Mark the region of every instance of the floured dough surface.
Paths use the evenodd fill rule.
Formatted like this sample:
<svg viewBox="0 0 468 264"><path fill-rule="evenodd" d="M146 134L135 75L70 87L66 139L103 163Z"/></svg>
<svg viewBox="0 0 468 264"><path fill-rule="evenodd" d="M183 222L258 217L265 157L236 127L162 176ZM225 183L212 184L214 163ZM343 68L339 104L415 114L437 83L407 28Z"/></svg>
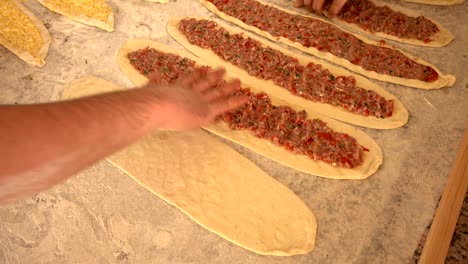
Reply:
<svg viewBox="0 0 468 264"><path fill-rule="evenodd" d="M40 20L17 0L2 0L0 3L0 44L4 46L16 55L21 59L30 64L38 66L42 66L45 64L45 60L51 40L49 33Z"/></svg>
<svg viewBox="0 0 468 264"><path fill-rule="evenodd" d="M306 47L299 43L295 42L283 37L277 37L272 35L268 32L259 29L259 28L246 24L240 20L224 13L218 10L216 6L205 0L199 0L201 4L205 6L209 10L221 18L227 21L235 24L243 28L274 41L282 43L304 52L344 67L350 70L366 77L378 80L402 85L415 88L426 89L438 89L444 87L448 87L453 85L455 81L455 76L448 74L444 74L435 66L394 47L371 40L365 37L345 30L338 26L339 29L353 35L364 42L369 44L397 50L414 61L421 64L430 66L439 74L439 78L433 82L426 82L414 79L409 79L393 76L380 74L376 72L367 70L358 65L356 65L345 59L334 55L331 53L321 51L313 47ZM287 9L282 8L272 4L257 0L255 1L271 6L275 8L291 14L309 17ZM321 18L313 17L312 18L328 23L331 23Z"/></svg>
<svg viewBox="0 0 468 264"><path fill-rule="evenodd" d="M453 5L460 4L464 3L464 0L403 0L401 1L416 3L432 5Z"/></svg>
<svg viewBox="0 0 468 264"><path fill-rule="evenodd" d="M52 11L56 12L69 18L84 24L97 27L104 30L109 31L114 31L114 17L113 12L111 8L106 2L106 0L36 0Z"/></svg>
<svg viewBox="0 0 468 264"><path fill-rule="evenodd" d="M309 253L314 247L317 225L315 217L308 207L289 189L272 178L251 162L232 149L198 129L185 132L155 132L129 147L108 158L108 160L153 193L182 211L203 227L240 246L260 254L286 256ZM68 99L121 89L113 84L97 78L92 77L74 82L64 93L62 98Z"/></svg>
<svg viewBox="0 0 468 264"><path fill-rule="evenodd" d="M308 118L313 119L318 118L326 122L328 127L338 132L345 133L357 139L358 143L369 149L369 151L364 153L364 163L357 167L350 169L335 167L325 162L313 160L305 155L294 154L282 147L278 146L267 140L256 137L249 131L245 130L231 130L222 122L205 127L205 129L220 136L237 143L277 162L309 174L336 179L364 179L370 176L376 172L383 161L381 149L373 139L365 133L358 129L342 123L317 113L308 111ZM156 49L163 52L177 54L197 62L197 65L208 65L206 62L185 51L162 44L148 40L129 40L120 48L117 56L117 60L123 73L135 84L139 86L143 85L147 82L147 78L136 70L131 64L127 56L127 53L148 47ZM297 110L303 110L298 106L289 103L271 96L271 100L274 105L287 105ZM253 91L260 92L254 85L244 82L242 86L248 86ZM227 74L228 79L237 78L236 74L228 71Z"/></svg>
<svg viewBox="0 0 468 264"><path fill-rule="evenodd" d="M427 43L421 40L415 39L406 38L402 38L382 32L370 32L355 24L347 22L338 18L339 17L329 18L337 24L341 26L350 28L356 31L367 34L371 34L376 36L407 44L422 46L433 47L441 47L449 44L454 38L453 34L446 28L438 22L430 18L425 16L426 18L430 20L436 25L439 30L431 39L433 40ZM387 6L394 11L403 13L411 17L417 17L423 15L415 11L387 2L371 0L376 6Z"/></svg>
<svg viewBox="0 0 468 264"><path fill-rule="evenodd" d="M202 48L199 46L191 44L185 35L178 30L179 22L184 18L173 18L167 22L167 29L170 35L183 46L197 56L200 57L212 67L224 67L244 82L250 84L254 89L258 88L272 96L298 106L309 112L314 112L345 122L367 127L381 129L389 129L403 126L408 120L408 112L401 102L394 96L379 86L371 82L359 75L355 74L326 62L315 59L309 56L304 56L281 47L253 34L232 26L230 26L225 23L216 22L221 27L233 34L242 34L263 44L264 47L268 47L277 50L286 55L298 59L301 65L305 66L310 63L319 64L336 76L353 76L356 80L356 86L369 90L374 91L388 100L394 100L394 111L392 117L382 118L378 118L374 116L366 116L355 114L343 108L327 104L311 101L291 93L286 89L277 85L271 80L264 80L250 75L247 71L236 66L224 60L211 50Z"/></svg>

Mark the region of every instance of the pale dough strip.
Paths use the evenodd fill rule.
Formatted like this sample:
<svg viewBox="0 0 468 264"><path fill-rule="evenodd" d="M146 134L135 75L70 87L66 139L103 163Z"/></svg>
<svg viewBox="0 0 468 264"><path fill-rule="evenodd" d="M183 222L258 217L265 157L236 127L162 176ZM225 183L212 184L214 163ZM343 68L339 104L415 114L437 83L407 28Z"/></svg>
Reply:
<svg viewBox="0 0 468 264"><path fill-rule="evenodd" d="M23 5L20 1L16 0L11 1L9 0L0 0L4 3L0 3L0 5L11 3L14 3L18 9L26 15L31 21L33 25L39 32L40 36L38 36L43 41L39 44L41 45L37 54L32 54L21 47L2 38L0 38L0 44L4 46L13 53L21 59L29 64L41 67L45 65L45 58L47 55L50 43L51 43L51 38L49 33L39 18L38 18ZM0 31L14 31L17 29L5 28L1 28Z"/></svg>
<svg viewBox="0 0 468 264"><path fill-rule="evenodd" d="M325 162L313 160L305 155L294 154L282 147L278 146L267 140L258 138L252 135L250 131L242 130L231 130L222 122L203 128L222 137L237 143L281 164L291 167L306 173L323 177L337 179L364 179L370 176L376 172L383 161L382 152L380 148L374 140L363 131L317 113L312 112L307 114L310 119L318 118L326 122L329 127L335 131L345 133L357 139L358 143L369 149L369 152L364 152L364 163L357 167L350 169L335 167ZM172 53L196 61L199 66L208 64L202 60L185 51L162 44L148 40L128 40L119 50L117 56L117 60L120 67L123 72L135 85L140 86L146 84L148 80L145 76L139 73L131 64L127 56L128 53L148 47L156 49L166 53ZM288 105L297 110L302 110L298 106L290 104L274 97L270 97L274 105ZM227 77L231 79L237 77L235 73L228 72Z"/></svg>
<svg viewBox="0 0 468 264"><path fill-rule="evenodd" d="M308 48L297 42L295 42L283 37L276 37L267 32L246 24L236 18L229 16L224 13L219 11L212 3L205 0L199 0L201 4L205 6L209 10L221 18L253 32L268 39L282 43L295 48L304 52L326 60L344 67L352 71L360 74L366 77L378 80L402 85L415 88L426 89L438 89L444 87L452 86L455 81L455 76L448 74L443 74L433 65L394 47L371 40L363 36L358 35L348 31L336 25L339 29L353 35L366 43L389 48L397 50L418 63L432 67L439 75L438 81L430 82L424 82L419 80L402 78L393 76L380 74L376 72L366 70L360 66L353 64L349 61L343 58L338 57L328 52L320 51L312 46ZM256 1L273 7L291 14L309 17L320 20L326 23L332 24L324 19L303 15L293 11L281 8L275 5L256 0Z"/></svg>
<svg viewBox="0 0 468 264"><path fill-rule="evenodd" d="M253 90L260 90L267 93L272 96L285 101L292 105L296 105L307 111L308 115L312 112L318 113L345 122L354 124L365 127L380 129L390 129L400 127L407 123L408 119L408 112L401 102L393 95L382 88L363 77L324 61L320 61L311 57L301 55L281 47L253 34L232 26L230 26L225 23L215 22L221 27L233 34L241 34L260 42L265 47L269 47L279 51L288 56L298 59L301 65L305 66L311 62L315 64L321 64L324 69L328 69L334 76L353 76L356 80L356 86L369 90L374 91L388 100L390 99L394 100L394 111L392 116L383 119L372 116L366 116L355 114L343 108L327 104L312 101L293 94L285 88L277 85L271 80L264 80L251 75L245 70L225 61L210 49L206 49L190 43L185 35L178 30L179 21L185 18L173 18L168 21L167 25L167 29L170 35L183 46L197 56L201 58L213 67L225 67L228 71L236 76L245 83L251 85ZM202 19L211 20L206 18L194 18L197 19Z"/></svg>
<svg viewBox="0 0 468 264"><path fill-rule="evenodd" d="M316 218L306 204L289 189L275 180L247 159L226 145L213 138L200 129L183 132L160 131L153 133L127 148L109 157L108 161L119 168L151 192L177 208L203 227L235 244L259 254L282 256L305 254L313 250L315 242L317 226ZM114 84L95 77L88 77L75 82L64 91L62 99L70 99L100 93L115 91L123 89Z"/></svg>

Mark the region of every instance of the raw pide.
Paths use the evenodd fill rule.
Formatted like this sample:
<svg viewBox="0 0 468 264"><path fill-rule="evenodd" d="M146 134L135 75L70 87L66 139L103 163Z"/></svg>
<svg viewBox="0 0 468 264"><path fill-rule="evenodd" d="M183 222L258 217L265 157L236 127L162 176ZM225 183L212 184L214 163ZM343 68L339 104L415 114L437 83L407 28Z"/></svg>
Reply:
<svg viewBox="0 0 468 264"><path fill-rule="evenodd" d="M434 66L402 51L391 47L348 32L322 19L298 14L292 11L283 9L270 4L265 4L259 1L251 0L200 0L201 3L211 11L228 21L275 41L278 41L296 48L300 50L340 65L370 78L423 89L434 89L453 85L455 77L451 75L444 75Z"/></svg>
<svg viewBox="0 0 468 264"><path fill-rule="evenodd" d="M373 128L385 129L398 127L403 125L407 122L408 114L401 102L388 92L359 75L353 74L334 65L292 52L254 35L223 23L219 24L211 20L200 18L178 18L169 20L167 27L169 34L186 48L209 63L211 67L223 66L243 80L253 84L270 95L293 104L300 106L309 112L317 112L342 121Z"/></svg>
<svg viewBox="0 0 468 264"><path fill-rule="evenodd" d="M254 93L245 88L238 93L244 93L250 96L251 100L246 106L236 111L231 112L220 117L222 121L205 129L238 143L276 161L308 173L325 177L351 179L361 179L369 176L377 170L382 161L381 150L371 138L361 131L317 114L309 116L303 111L293 108L286 103L272 100L265 93ZM156 70L164 82L170 83L185 75L196 67L203 68L206 72L211 71L209 67L204 66L204 62L185 52L160 44L143 40L131 40L122 46L118 55L118 61L124 73L136 84L144 84L147 80L144 75Z"/></svg>
<svg viewBox="0 0 468 264"><path fill-rule="evenodd" d="M448 44L455 38L447 29L437 22L408 9L392 4L380 1L366 0L348 0L340 12L332 20L340 25L351 28L358 31L370 33L376 36L408 44L435 47L440 47ZM330 4L328 1L324 8L327 9Z"/></svg>

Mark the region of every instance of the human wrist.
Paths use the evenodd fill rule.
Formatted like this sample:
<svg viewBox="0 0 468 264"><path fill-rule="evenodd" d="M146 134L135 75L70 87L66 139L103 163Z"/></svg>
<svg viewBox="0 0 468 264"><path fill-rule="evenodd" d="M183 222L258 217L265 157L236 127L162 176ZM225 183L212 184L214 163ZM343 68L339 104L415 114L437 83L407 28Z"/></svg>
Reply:
<svg viewBox="0 0 468 264"><path fill-rule="evenodd" d="M163 130L168 128L168 120L173 117L168 116L169 110L171 106L168 101L158 89L154 88L144 88L149 91L147 91L147 97L148 101L146 110L148 117L150 128L152 130L157 130L161 129Z"/></svg>

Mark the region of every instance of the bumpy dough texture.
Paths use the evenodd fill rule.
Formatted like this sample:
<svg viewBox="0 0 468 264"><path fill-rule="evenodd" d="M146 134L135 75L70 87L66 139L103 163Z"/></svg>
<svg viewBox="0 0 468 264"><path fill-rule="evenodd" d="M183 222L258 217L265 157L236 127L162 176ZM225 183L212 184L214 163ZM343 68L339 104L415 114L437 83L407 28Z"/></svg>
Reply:
<svg viewBox="0 0 468 264"><path fill-rule="evenodd" d="M349 61L343 58L338 57L328 52L319 51L319 50L313 47L306 47L299 43L295 42L283 37L277 37L272 35L268 32L259 29L253 26L248 25L238 19L228 15L218 10L216 6L206 0L199 0L206 8L221 18L236 25L265 37L273 41L279 42L295 48L299 50L344 67L352 71L360 74L366 77L378 80L402 85L414 88L427 89L438 89L444 87L448 87L453 85L455 81L455 76L448 74L443 74L438 68L431 64L413 56L399 49L404 55L421 64L431 66L439 75L438 81L430 82L425 82L418 80L408 79L387 75L380 74L373 71L366 70L360 66L353 64ZM362 36L348 32L366 43L399 50L393 47L379 43ZM296 15L305 16L269 3L266 5L268 5L280 10ZM314 17L314 19L320 20L326 23L330 23L323 19ZM263 4L267 4L259 0L255 0Z"/></svg>
<svg viewBox="0 0 468 264"><path fill-rule="evenodd" d="M111 8L106 2L106 0L36 0L52 11L56 12L69 18L84 24L97 27L104 30L109 31L114 31L114 17L113 12Z"/></svg>
<svg viewBox="0 0 468 264"><path fill-rule="evenodd" d="M140 184L167 202L175 206L205 228L236 244L259 254L285 256L309 253L314 247L317 225L315 217L303 201L289 189L272 178L251 162L232 149L198 129L185 132L155 132L129 147L108 158L110 162L121 169ZM62 97L67 99L121 89L113 84L94 77L79 80L66 89Z"/></svg>
<svg viewBox="0 0 468 264"><path fill-rule="evenodd" d="M224 67L244 82L253 87L257 87L272 96L285 101L290 104L299 106L308 112L315 112L345 122L365 127L380 129L390 129L400 127L407 123L409 114L404 106L396 97L377 85L363 77L324 61L320 61L309 56L304 56L281 47L253 34L228 25L224 23L217 22L219 26L225 29L232 34L242 34L246 37L251 38L262 43L264 47L269 47L277 50L288 56L298 59L299 63L305 66L311 62L315 64L319 64L336 76L353 76L356 80L356 86L369 90L374 91L385 98L394 100L394 111L392 116L383 119L371 116L365 116L356 114L337 106L312 101L292 94L284 88L277 85L271 80L264 80L251 75L245 70L223 60L211 50L202 48L189 42L185 35L178 30L179 21L184 18L173 18L167 22L167 30L172 37L188 50L205 61L212 67Z"/></svg>
<svg viewBox="0 0 468 264"><path fill-rule="evenodd" d="M33 65L42 66L45 64L45 60L51 40L47 30L39 19L35 16L18 1L16 0L4 0L0 2L0 44L7 48L24 61Z"/></svg>
<svg viewBox="0 0 468 264"><path fill-rule="evenodd" d="M382 152L380 148L372 138L362 131L358 129L329 118L315 112L308 112L308 117L312 119L318 118L324 121L332 129L339 132L345 133L357 139L358 143L369 149L369 151L364 153L364 160L363 164L357 167L350 169L335 167L325 162L313 160L305 155L294 154L282 147L278 146L267 140L256 137L249 131L243 130L233 130L228 128L226 124L220 122L203 128L220 136L237 143L279 163L312 175L335 179L364 179L370 176L376 172L383 161ZM152 41L146 40L129 40L120 48L117 56L117 60L123 73L135 84L139 86L147 83L147 78L141 74L131 65L127 55L129 52L134 51L148 47L157 49L164 52L176 54L188 58L197 62L197 65L208 65L206 62L185 51ZM303 110L296 105L289 104L271 96L272 103L276 105L288 105L297 110ZM250 88L254 91L259 92L255 85L244 83L244 85ZM235 78L239 77L234 73L228 71L227 78Z"/></svg>

